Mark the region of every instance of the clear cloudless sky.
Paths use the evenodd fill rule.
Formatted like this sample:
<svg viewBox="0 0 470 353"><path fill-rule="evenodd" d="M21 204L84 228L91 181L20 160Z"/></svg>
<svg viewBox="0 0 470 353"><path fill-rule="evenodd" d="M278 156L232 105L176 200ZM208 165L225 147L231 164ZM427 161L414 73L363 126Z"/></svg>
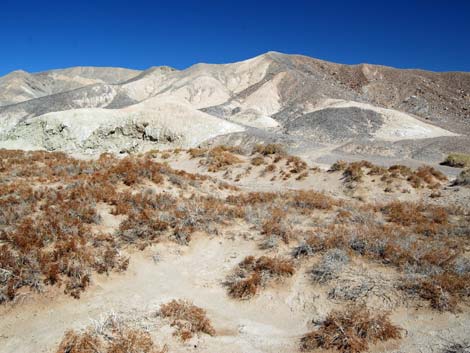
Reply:
<svg viewBox="0 0 470 353"><path fill-rule="evenodd" d="M242 60L270 51L306 55L338 63L353 64L366 62L404 68L420 68L437 71L470 71L470 0L417 0L307 1L293 0L279 1L250 0L187 1L179 0L158 1L131 0L0 0L0 76L19 68L31 72L74 66L115 66L142 69L152 66L167 65L182 69L199 62L224 63Z"/></svg>

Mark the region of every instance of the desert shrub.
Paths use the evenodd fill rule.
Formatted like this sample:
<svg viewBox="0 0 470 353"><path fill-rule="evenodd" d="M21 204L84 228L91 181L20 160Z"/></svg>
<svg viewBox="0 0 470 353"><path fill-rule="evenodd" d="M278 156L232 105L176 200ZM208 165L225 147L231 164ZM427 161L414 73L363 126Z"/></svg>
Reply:
<svg viewBox="0 0 470 353"><path fill-rule="evenodd" d="M295 270L291 261L279 258L271 258L266 256L262 256L256 260L251 257L247 257L242 263L242 268L248 269L252 269L256 272L260 272L264 274L268 273L267 274L272 277L277 277L290 276L294 274Z"/></svg>
<svg viewBox="0 0 470 353"><path fill-rule="evenodd" d="M302 337L301 342L301 348L306 351L311 351L318 348L327 349L335 349L343 353L357 353L367 351L370 345L379 341L384 341L401 338L401 329L390 322L389 318L387 314L381 314L373 315L364 307L354 307L350 309L342 311L334 311L328 315L324 322L321 323L319 328Z"/></svg>
<svg viewBox="0 0 470 353"><path fill-rule="evenodd" d="M119 239L129 243L138 243L143 246L142 241L147 242L158 241L163 233L167 233L172 239L181 244L187 244L191 238L191 234L197 230L212 231L215 224L222 224L232 219L244 217L244 209L237 205L228 204L217 198L197 196L175 198L167 193L158 193L146 192L132 194L127 192L119 194L116 199L115 214L123 214L129 217L121 223L119 230L115 233Z"/></svg>
<svg viewBox="0 0 470 353"><path fill-rule="evenodd" d="M400 224L404 226L410 226L417 223L423 222L426 219L421 211L420 205L414 203L408 202L394 201L384 206L382 210L384 214L388 216L388 221Z"/></svg>
<svg viewBox="0 0 470 353"><path fill-rule="evenodd" d="M329 170L329 172L344 171L347 167L347 162L340 160L339 160L332 164Z"/></svg>
<svg viewBox="0 0 470 353"><path fill-rule="evenodd" d="M78 333L74 331L67 331L64 336L56 352L57 353L71 353L100 352L103 344L98 337L94 336L89 332L82 333Z"/></svg>
<svg viewBox="0 0 470 353"><path fill-rule="evenodd" d="M454 186L455 185L467 186L470 185L470 169L466 169L462 171L461 171L457 177L454 182Z"/></svg>
<svg viewBox="0 0 470 353"><path fill-rule="evenodd" d="M298 259L304 257L308 257L314 255L315 251L313 247L309 244L305 242L306 243L303 243L293 249L291 255L296 259Z"/></svg>
<svg viewBox="0 0 470 353"><path fill-rule="evenodd" d="M264 173L271 173L275 171L276 171L277 168L275 164L273 163L271 164L270 164L264 169Z"/></svg>
<svg viewBox="0 0 470 353"><path fill-rule="evenodd" d="M417 176L414 173L407 178L407 181L411 184L413 188L421 188L423 185L422 179Z"/></svg>
<svg viewBox="0 0 470 353"><path fill-rule="evenodd" d="M103 176L107 178L111 181L122 181L125 185L130 186L141 183L145 179L149 180L157 184L162 183L163 179L162 173L165 172L166 168L163 164L156 163L149 159L137 159L130 157L126 157L125 159L119 160L103 173Z"/></svg>
<svg viewBox="0 0 470 353"><path fill-rule="evenodd" d="M126 331L122 332L109 344L108 351L110 353L162 353L162 350L157 350L151 337L149 333L144 331L133 329L129 329Z"/></svg>
<svg viewBox="0 0 470 353"><path fill-rule="evenodd" d="M117 232L117 237L123 239L125 242L134 243L139 240L155 240L164 231L168 229L169 225L167 222L159 220L150 213L146 212L140 213L131 213L126 220L121 223Z"/></svg>
<svg viewBox="0 0 470 353"><path fill-rule="evenodd" d="M209 172L216 172L220 170L226 169L227 167L232 165L242 163L241 159L232 153L235 149L233 148L229 148L222 146L218 146L211 149L207 154L207 156L203 164L207 166Z"/></svg>
<svg viewBox="0 0 470 353"><path fill-rule="evenodd" d="M103 327L93 329L89 327L85 332L69 331L66 332L55 353L167 353L166 346L161 349L157 348L148 332L140 328L131 327L127 322L118 322L111 320L105 323Z"/></svg>
<svg viewBox="0 0 470 353"><path fill-rule="evenodd" d="M243 216L241 207L226 205L221 200L207 198L183 200L183 209L176 209L176 200L167 194L144 191L132 193L131 188L139 188L145 183L160 184L166 179L178 181L177 186L182 188L186 185L196 186L208 177L173 170L169 166L153 162L148 154L141 157L131 156L121 159L116 158L109 154L103 154L96 160L77 160L60 153L14 151L0 150L1 165L0 178L0 302L14 300L19 290L26 289L41 291L45 285L59 285L64 288L64 292L77 298L90 285L94 272L103 273L126 270L129 260L121 255L121 247L130 243L140 247L158 239L166 231L181 229L191 232L216 222L221 223L236 216ZM101 234L95 227L102 220L96 208L100 202L114 206L113 214L126 215L115 234ZM191 214L197 214L197 219L193 222ZM125 190L118 192L118 187Z"/></svg>
<svg viewBox="0 0 470 353"><path fill-rule="evenodd" d="M466 168L470 167L470 154L458 153L450 153L446 158L442 164L445 165L458 168Z"/></svg>
<svg viewBox="0 0 470 353"><path fill-rule="evenodd" d="M459 275L463 275L470 274L470 259L464 257L460 257L454 260L454 272Z"/></svg>
<svg viewBox="0 0 470 353"><path fill-rule="evenodd" d="M277 247L279 243L278 240L279 239L275 236L269 236L263 240L259 245L260 249L264 250L273 249Z"/></svg>
<svg viewBox="0 0 470 353"><path fill-rule="evenodd" d="M190 154L191 158L198 158L203 157L206 155L207 151L207 149L201 148L192 148L188 150L189 156Z"/></svg>
<svg viewBox="0 0 470 353"><path fill-rule="evenodd" d="M251 159L251 164L254 166L259 166L266 163L265 162L265 161L263 157L261 156L256 156Z"/></svg>
<svg viewBox="0 0 470 353"><path fill-rule="evenodd" d="M406 178L413 174L413 173L412 169L406 166L402 165L393 165L389 167L388 170L390 172L391 176L395 178L401 176Z"/></svg>
<svg viewBox="0 0 470 353"><path fill-rule="evenodd" d="M411 228L415 233L431 236L441 233L449 228L449 217L448 210L439 206L419 204L404 202L394 201L384 207L382 212L387 216L389 221Z"/></svg>
<svg viewBox="0 0 470 353"><path fill-rule="evenodd" d="M339 273L345 265L349 262L349 258L345 251L338 249L332 249L324 254L319 264L314 267L311 272L312 277L315 282L324 283L328 282L337 277Z"/></svg>
<svg viewBox="0 0 470 353"><path fill-rule="evenodd" d="M293 236L292 230L290 225L285 217L285 212L278 208L274 208L276 209L271 210L270 217L263 222L262 227L262 232L260 232L268 237L274 236L281 238L287 245Z"/></svg>
<svg viewBox="0 0 470 353"><path fill-rule="evenodd" d="M434 180L435 179L439 181L446 181L447 177L441 172L429 166L420 166L416 172L415 172L418 177L422 179L428 184L433 184Z"/></svg>
<svg viewBox="0 0 470 353"><path fill-rule="evenodd" d="M300 158L296 156L288 156L286 160L286 166L290 167L289 172L293 174L298 174L306 170L308 167L307 163Z"/></svg>
<svg viewBox="0 0 470 353"><path fill-rule="evenodd" d="M273 202L278 196L278 194L273 192L251 192L235 195L231 195L227 197L226 201L231 204L242 206L249 205L253 205L269 203Z"/></svg>
<svg viewBox="0 0 470 353"><path fill-rule="evenodd" d="M400 289L403 290L409 294L418 296L425 300L429 301L432 308L442 311L454 311L456 307L457 303L454 297L449 293L445 291L439 286L428 279L426 279L419 281L408 281L404 283L400 286Z"/></svg>
<svg viewBox="0 0 470 353"><path fill-rule="evenodd" d="M441 186L441 182L447 181L447 177L441 172L429 166L421 166L415 171L407 173L407 181L415 188L420 188L426 186L431 189L435 189Z"/></svg>
<svg viewBox="0 0 470 353"><path fill-rule="evenodd" d="M373 176L383 175L387 173L387 169L383 167L374 165L375 166L372 166L367 174Z"/></svg>
<svg viewBox="0 0 470 353"><path fill-rule="evenodd" d="M344 180L347 182L358 182L362 181L363 175L364 177L363 164L360 162L353 162L355 163L350 163L344 171L343 174Z"/></svg>
<svg viewBox="0 0 470 353"><path fill-rule="evenodd" d="M169 159L171 156L172 155L168 152L164 152L161 154L161 158L164 159Z"/></svg>
<svg viewBox="0 0 470 353"><path fill-rule="evenodd" d="M260 274L256 272L252 272L248 277L244 277L239 279L235 281L231 281L229 285L229 295L234 298L239 299L244 299L242 300L248 299L252 297L257 294L258 290L262 283L262 280Z"/></svg>
<svg viewBox="0 0 470 353"><path fill-rule="evenodd" d="M308 173L309 172L305 171L301 173L296 177L296 180L303 180L308 177Z"/></svg>
<svg viewBox="0 0 470 353"><path fill-rule="evenodd" d="M338 203L332 198L322 193L311 191L300 190L300 191L291 192L289 195L289 204L299 209L304 210L312 210L316 209L327 210L331 209L335 205Z"/></svg>
<svg viewBox="0 0 470 353"><path fill-rule="evenodd" d="M215 335L215 330L207 316L205 310L196 306L189 302L184 300L174 300L166 304L163 304L160 309L160 315L171 320L171 325L176 327L175 335L179 336L184 341L192 338L194 334L202 332L212 336Z"/></svg>
<svg viewBox="0 0 470 353"><path fill-rule="evenodd" d="M344 237L344 235L338 232L336 227L330 225L325 231L319 234L313 233L307 234L304 241L292 250L291 255L295 258L299 258L311 256L316 254L327 250L336 249L336 247L347 247Z"/></svg>
<svg viewBox="0 0 470 353"><path fill-rule="evenodd" d="M429 302L431 307L440 311L454 311L456 310L459 299L470 297L470 275L468 274L460 275L456 273L448 272L444 272L439 274L433 275L428 277L418 276L407 278L404 280L400 288L409 294L417 296Z"/></svg>
<svg viewBox="0 0 470 353"><path fill-rule="evenodd" d="M270 281L291 276L296 272L292 262L290 260L274 257L262 256L256 259L254 256L249 256L239 263L233 274L229 277L226 283L227 284L230 296L237 299L248 299L256 295L259 289L267 285Z"/></svg>
<svg viewBox="0 0 470 353"><path fill-rule="evenodd" d="M434 235L448 227L448 212L445 208L438 206L426 205L407 202L393 201L382 208L383 213L387 216L388 221L408 227L413 227L413 230L418 233L428 235Z"/></svg>
<svg viewBox="0 0 470 353"><path fill-rule="evenodd" d="M267 144L265 145L261 144L257 144L253 149L253 153L258 153L265 156L270 155L281 155L281 156L285 154L285 152L282 146L278 144Z"/></svg>

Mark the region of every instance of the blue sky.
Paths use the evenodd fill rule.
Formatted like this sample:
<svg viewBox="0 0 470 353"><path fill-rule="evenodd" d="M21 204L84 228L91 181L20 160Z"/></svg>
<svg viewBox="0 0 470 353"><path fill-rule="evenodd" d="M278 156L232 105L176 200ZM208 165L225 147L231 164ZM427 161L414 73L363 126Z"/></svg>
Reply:
<svg viewBox="0 0 470 353"><path fill-rule="evenodd" d="M198 62L223 63L241 60L272 50L287 53L297 53L340 63L353 64L365 62L405 68L420 68L437 71L470 71L470 1L437 1L433 0L421 1L333 1L265 0L212 1L206 0L194 1L92 0L46 0L40 1L0 0L0 76L18 68L33 72L72 66L117 66L142 69L152 66L167 65L181 69Z"/></svg>

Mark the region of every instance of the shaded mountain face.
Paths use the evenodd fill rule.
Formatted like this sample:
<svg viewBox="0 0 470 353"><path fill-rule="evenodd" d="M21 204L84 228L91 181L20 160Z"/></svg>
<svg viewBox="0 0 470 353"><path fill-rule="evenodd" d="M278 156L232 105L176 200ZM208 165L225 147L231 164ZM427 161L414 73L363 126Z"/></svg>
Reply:
<svg viewBox="0 0 470 353"><path fill-rule="evenodd" d="M271 52L242 62L218 65L198 64L181 71L166 67L156 67L143 71L114 68L74 68L34 74L18 71L0 78L0 147L31 148L91 153L107 151L130 152L153 148L188 147L214 142L244 143L287 141L292 148L300 148L304 154L320 145L328 150L350 154L367 152L380 155L386 146L397 158L420 158L419 151L428 146L436 152L426 154L427 159L437 158L456 145L443 142L459 140L458 149L470 150L470 73L438 73L415 70L403 70L366 64L351 66L331 63L307 57Z"/></svg>

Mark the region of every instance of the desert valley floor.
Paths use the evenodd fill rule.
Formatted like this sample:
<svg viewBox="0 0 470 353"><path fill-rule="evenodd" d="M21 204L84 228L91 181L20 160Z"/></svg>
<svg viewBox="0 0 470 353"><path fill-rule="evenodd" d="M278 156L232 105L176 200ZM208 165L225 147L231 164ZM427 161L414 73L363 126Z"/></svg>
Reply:
<svg viewBox="0 0 470 353"><path fill-rule="evenodd" d="M308 351L329 352L464 352L469 339L470 315L468 297L470 293L469 201L470 189L454 182L459 169L440 166L412 168L398 165L380 167L364 161L349 163L339 161L326 168L285 153L280 145L257 145L250 151L224 146L156 151L118 158L107 153L95 158L75 158L59 153L0 150L0 205L0 301L0 349L1 353L76 352L288 352Z"/></svg>

